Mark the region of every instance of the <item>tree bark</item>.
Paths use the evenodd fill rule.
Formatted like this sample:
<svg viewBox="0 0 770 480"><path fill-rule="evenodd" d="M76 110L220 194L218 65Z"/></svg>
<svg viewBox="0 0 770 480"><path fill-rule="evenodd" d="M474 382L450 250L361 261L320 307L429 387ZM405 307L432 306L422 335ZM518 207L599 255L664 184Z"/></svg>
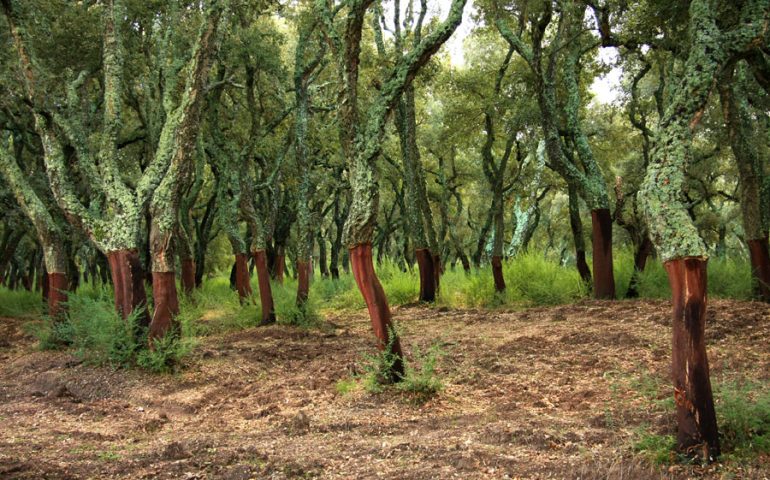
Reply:
<svg viewBox="0 0 770 480"><path fill-rule="evenodd" d="M311 267L311 262L301 261L297 261L298 281L296 301L296 304L301 307L307 302L309 295L309 290Z"/></svg>
<svg viewBox="0 0 770 480"><path fill-rule="evenodd" d="M378 348L393 356L394 363L390 373L390 381L398 381L403 378L405 372L403 360L403 354L398 336L393 329L390 311L384 291L375 273L373 264L371 244L362 244L354 247L349 250L353 273L357 285L365 300L374 332L378 340Z"/></svg>
<svg viewBox="0 0 770 480"><path fill-rule="evenodd" d="M115 302L118 313L126 320L135 310L137 314L137 325L144 327L149 326L149 319L147 311L147 301L144 283L144 273L138 252L134 249L112 251L107 253L115 294Z"/></svg>
<svg viewBox="0 0 770 480"><path fill-rule="evenodd" d="M55 321L63 320L66 312L67 293L69 289L67 274L60 272L48 273L45 282L47 285L47 297L48 313L49 317Z"/></svg>
<svg viewBox="0 0 770 480"><path fill-rule="evenodd" d="M196 287L196 267L193 258L185 258L181 260L181 283L183 291L185 295L190 295Z"/></svg>
<svg viewBox="0 0 770 480"><path fill-rule="evenodd" d="M152 319L150 323L148 338L149 344L152 349L154 345L152 341L162 338L168 333L172 332L179 327L174 321L175 317L179 314L179 306L174 272L152 272L152 282L154 309Z"/></svg>
<svg viewBox="0 0 770 480"><path fill-rule="evenodd" d="M765 302L770 302L770 255L768 252L768 238L766 235L763 239L748 240L753 279L754 279L755 296Z"/></svg>
<svg viewBox="0 0 770 480"><path fill-rule="evenodd" d="M254 261L256 266L259 289L261 308L262 311L260 325L267 325L275 323L276 319L269 274L267 263L267 257L265 249L253 251Z"/></svg>
<svg viewBox="0 0 770 480"><path fill-rule="evenodd" d="M496 255L492 257L492 263L491 261L494 283L496 292L501 293L505 291L506 287L503 274L502 257Z"/></svg>
<svg viewBox="0 0 770 480"><path fill-rule="evenodd" d="M418 266L420 282L419 301L424 302L434 302L436 297L435 272L434 259L429 249L423 248L414 250Z"/></svg>
<svg viewBox="0 0 770 480"><path fill-rule="evenodd" d="M612 218L609 209L592 210L592 237L593 257L594 297L597 299L615 299L615 286L612 255Z"/></svg>
<svg viewBox="0 0 770 480"><path fill-rule="evenodd" d="M235 282L236 290L238 293L240 303L242 304L246 303L252 294L249 275L248 264L248 256L242 252L235 255Z"/></svg>
<svg viewBox="0 0 770 480"><path fill-rule="evenodd" d="M678 423L677 443L680 450L692 453L702 453L704 459L713 460L719 456L720 450L716 418L710 381L708 360L705 345L705 326L707 299L707 261L700 258L687 257L668 261L665 265L672 291L673 309L672 372Z"/></svg>
<svg viewBox="0 0 770 480"><path fill-rule="evenodd" d="M648 236L646 234L641 243L637 246L634 257L634 269L631 276L625 298L638 298L639 296L638 287L639 277L646 267L646 262L652 252L653 245Z"/></svg>

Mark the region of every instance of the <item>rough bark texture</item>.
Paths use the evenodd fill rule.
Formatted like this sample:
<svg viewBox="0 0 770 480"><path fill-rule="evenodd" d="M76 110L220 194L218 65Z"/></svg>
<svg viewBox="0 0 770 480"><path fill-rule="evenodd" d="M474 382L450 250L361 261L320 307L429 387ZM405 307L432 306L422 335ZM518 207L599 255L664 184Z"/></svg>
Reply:
<svg viewBox="0 0 770 480"><path fill-rule="evenodd" d="M136 310L138 310L137 324L141 326L149 326L149 319L146 307L147 301L144 283L144 273L138 251L133 250L120 250L108 252L107 256L110 267L115 294L115 302L118 313L125 319Z"/></svg>
<svg viewBox="0 0 770 480"><path fill-rule="evenodd" d="M185 258L181 260L181 283L183 291L185 295L190 295L196 286L196 278L195 280L196 269L194 261L192 258Z"/></svg>
<svg viewBox="0 0 770 480"><path fill-rule="evenodd" d="M279 284L283 284L284 275L285 271L285 255L283 252L283 247L278 247L276 253L274 257L273 263L271 271L273 277Z"/></svg>
<svg viewBox="0 0 770 480"><path fill-rule="evenodd" d="M43 281L47 286L47 292L48 315L55 321L63 319L66 312L67 291L69 290L67 275L61 272L47 273L47 279Z"/></svg>
<svg viewBox="0 0 770 480"><path fill-rule="evenodd" d="M755 295L763 301L770 302L770 255L768 252L768 236L761 239L751 240L748 241L752 271L752 275L755 282Z"/></svg>
<svg viewBox="0 0 770 480"><path fill-rule="evenodd" d="M253 252L254 259L257 272L260 300L262 313L260 325L266 325L275 323L276 319L275 314L274 305L267 262L267 256L265 250L258 250Z"/></svg>
<svg viewBox="0 0 770 480"><path fill-rule="evenodd" d="M429 249L415 249L415 255L418 266L420 282L419 301L424 302L434 302L436 298L435 270L433 257Z"/></svg>
<svg viewBox="0 0 770 480"><path fill-rule="evenodd" d="M568 192L570 224L575 249L576 267L583 281L588 288L591 288L592 282L592 275L586 261L585 250L585 241L583 231L583 226L580 214L577 189L573 184L568 184Z"/></svg>
<svg viewBox="0 0 770 480"><path fill-rule="evenodd" d="M592 235L593 257L594 297L598 299L615 299L615 286L612 256L612 218L609 209L599 209L597 210L592 210Z"/></svg>
<svg viewBox="0 0 770 480"><path fill-rule="evenodd" d="M503 275L502 256L494 255L491 262L495 288L495 292L504 292L506 288L505 281Z"/></svg>
<svg viewBox="0 0 770 480"><path fill-rule="evenodd" d="M246 254L240 253L235 255L235 279L236 289L238 293L241 304L245 303L250 296L251 298L252 292L250 282L248 264L248 258Z"/></svg>
<svg viewBox="0 0 770 480"><path fill-rule="evenodd" d="M151 348L153 345L153 341L162 338L168 333L180 328L175 319L179 312L179 307L174 272L152 272L152 277L153 299L154 307L152 319L150 323L148 338Z"/></svg>
<svg viewBox="0 0 770 480"><path fill-rule="evenodd" d="M309 289L311 266L311 262L299 261L297 262L298 280L296 302L298 306L302 306L307 302L309 294Z"/></svg>
<svg viewBox="0 0 770 480"><path fill-rule="evenodd" d="M396 381L403 377L404 371L403 354L399 339L393 330L390 311L384 291L375 273L373 264L371 244L362 244L354 247L349 250L353 273L357 285L366 303L374 332L378 340L378 347L382 350L389 348L389 353L393 355L394 361L390 375L392 380Z"/></svg>
<svg viewBox="0 0 770 480"><path fill-rule="evenodd" d="M705 327L707 296L707 281L706 260L691 257L668 261L665 265L672 291L673 309L672 371L678 423L677 443L680 450L700 454L709 461L716 459L720 453L717 425L709 374L709 367L705 344Z"/></svg>
<svg viewBox="0 0 770 480"><path fill-rule="evenodd" d="M581 278L586 285L590 286L592 283L592 277L590 269L587 263L586 258L585 250L576 250L576 267Z"/></svg>

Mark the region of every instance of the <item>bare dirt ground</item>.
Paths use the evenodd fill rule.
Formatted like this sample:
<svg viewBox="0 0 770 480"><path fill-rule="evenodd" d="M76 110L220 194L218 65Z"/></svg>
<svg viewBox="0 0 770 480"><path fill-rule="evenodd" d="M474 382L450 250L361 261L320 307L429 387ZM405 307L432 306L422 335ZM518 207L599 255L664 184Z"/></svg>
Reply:
<svg viewBox="0 0 770 480"><path fill-rule="evenodd" d="M762 456L749 465L653 467L631 448L641 425L663 433L673 431L673 412L664 413L639 391L644 386L660 399L669 395L669 304L661 301L610 302L588 301L575 305L519 311L448 310L413 307L394 309L407 348L440 343L445 353L438 368L446 389L421 406L395 390L373 395L360 388L341 394L336 383L361 370L362 354L372 351L374 342L364 312L327 318L334 327L306 331L284 326L251 329L203 339L186 369L176 375L153 375L142 372L89 367L68 352L36 352L33 340L22 333L20 320L0 319L0 478L162 478L401 478L744 478L757 479L770 477L770 458ZM757 303L714 301L709 304L708 344L713 379L741 376L761 381L770 378L770 306Z"/></svg>

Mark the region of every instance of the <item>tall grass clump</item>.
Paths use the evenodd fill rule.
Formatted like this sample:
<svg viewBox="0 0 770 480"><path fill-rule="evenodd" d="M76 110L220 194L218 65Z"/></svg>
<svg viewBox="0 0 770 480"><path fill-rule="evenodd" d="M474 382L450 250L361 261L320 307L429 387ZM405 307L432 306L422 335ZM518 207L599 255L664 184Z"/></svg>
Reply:
<svg viewBox="0 0 770 480"><path fill-rule="evenodd" d="M0 286L0 316L16 318L32 318L39 317L43 311L43 300L40 292L29 291L25 290L10 290L5 287Z"/></svg>
<svg viewBox="0 0 770 480"><path fill-rule="evenodd" d="M708 262L708 295L713 298L727 298L741 300L747 300L752 297L751 268L749 264L745 259L734 257L711 257ZM650 258L647 263L645 270L640 274L639 291L641 298L669 299L671 295L667 274L663 265L660 261ZM633 265L633 258L631 257L631 265Z"/></svg>
<svg viewBox="0 0 770 480"><path fill-rule="evenodd" d="M508 289L512 290L511 295L517 301L522 301L528 305L554 305L572 302L586 296L587 292L586 288L575 268L564 267L555 262L546 260L537 252L526 252L519 255L504 265L504 274Z"/></svg>
<svg viewBox="0 0 770 480"><path fill-rule="evenodd" d="M297 286L297 280L285 277L283 284L273 283L271 286L276 314L277 322L281 324L292 325L304 328L312 328L320 325L322 318L318 313L318 305L320 299L313 295L311 291L307 300L303 306L298 306L296 302ZM316 274L311 282L311 286L319 276Z"/></svg>

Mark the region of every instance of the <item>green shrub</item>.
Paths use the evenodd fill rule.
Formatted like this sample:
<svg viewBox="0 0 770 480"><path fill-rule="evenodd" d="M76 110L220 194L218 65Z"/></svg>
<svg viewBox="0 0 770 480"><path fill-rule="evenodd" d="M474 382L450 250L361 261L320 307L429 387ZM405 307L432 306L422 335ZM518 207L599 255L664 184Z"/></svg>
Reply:
<svg viewBox="0 0 770 480"><path fill-rule="evenodd" d="M138 366L157 373L170 371L192 350L192 342L175 334L170 334L163 338L154 341L152 350L148 346L147 331L139 326L137 320L139 311L135 311L125 320L115 311L114 304L107 291L103 290L96 296L91 292L70 294L67 302L68 312L64 320L55 322L47 318L30 326L30 330L38 339L40 348L46 349L61 348L67 345L74 350L75 355L91 365L107 365L117 368L124 368Z"/></svg>

